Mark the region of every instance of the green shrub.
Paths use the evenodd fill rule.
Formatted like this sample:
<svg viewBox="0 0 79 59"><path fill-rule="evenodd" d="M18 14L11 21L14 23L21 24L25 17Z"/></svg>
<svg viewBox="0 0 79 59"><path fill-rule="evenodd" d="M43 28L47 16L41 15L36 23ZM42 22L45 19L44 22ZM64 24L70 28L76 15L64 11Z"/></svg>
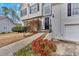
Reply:
<svg viewBox="0 0 79 59"><path fill-rule="evenodd" d="M1 34L5 34L7 32L1 32Z"/></svg>
<svg viewBox="0 0 79 59"><path fill-rule="evenodd" d="M11 31L16 32L26 32L26 27L19 25L17 25L11 29L13 30Z"/></svg>

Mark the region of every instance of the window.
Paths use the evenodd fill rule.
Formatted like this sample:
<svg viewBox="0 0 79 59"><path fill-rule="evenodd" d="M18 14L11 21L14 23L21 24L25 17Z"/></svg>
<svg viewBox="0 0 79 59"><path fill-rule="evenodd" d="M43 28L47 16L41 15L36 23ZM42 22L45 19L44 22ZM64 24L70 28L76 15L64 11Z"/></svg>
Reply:
<svg viewBox="0 0 79 59"><path fill-rule="evenodd" d="M76 15L79 14L79 3L72 3L71 8L72 6L71 10L72 9L71 13L72 11L72 15Z"/></svg>
<svg viewBox="0 0 79 59"><path fill-rule="evenodd" d="M68 6L68 16L77 15L79 14L79 3L69 3Z"/></svg>
<svg viewBox="0 0 79 59"><path fill-rule="evenodd" d="M34 5L30 7L30 14L34 13L38 11L39 11L39 4L34 4Z"/></svg>
<svg viewBox="0 0 79 59"><path fill-rule="evenodd" d="M21 11L21 16L23 16L23 11Z"/></svg>
<svg viewBox="0 0 79 59"><path fill-rule="evenodd" d="M21 16L23 16L27 15L27 8L25 8L25 9L21 11Z"/></svg>
<svg viewBox="0 0 79 59"><path fill-rule="evenodd" d="M51 15L52 11L51 13L52 8L51 10L51 4L49 3L44 3L43 6L43 16L50 15Z"/></svg>
<svg viewBox="0 0 79 59"><path fill-rule="evenodd" d="M6 25L4 28L5 29L7 29Z"/></svg>

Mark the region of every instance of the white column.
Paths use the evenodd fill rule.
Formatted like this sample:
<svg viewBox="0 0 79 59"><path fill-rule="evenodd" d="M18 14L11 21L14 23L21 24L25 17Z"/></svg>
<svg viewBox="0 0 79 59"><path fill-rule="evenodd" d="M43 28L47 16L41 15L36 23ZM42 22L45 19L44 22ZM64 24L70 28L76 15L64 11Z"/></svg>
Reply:
<svg viewBox="0 0 79 59"><path fill-rule="evenodd" d="M41 29L44 29L45 28L44 21L44 17L42 17L41 20Z"/></svg>

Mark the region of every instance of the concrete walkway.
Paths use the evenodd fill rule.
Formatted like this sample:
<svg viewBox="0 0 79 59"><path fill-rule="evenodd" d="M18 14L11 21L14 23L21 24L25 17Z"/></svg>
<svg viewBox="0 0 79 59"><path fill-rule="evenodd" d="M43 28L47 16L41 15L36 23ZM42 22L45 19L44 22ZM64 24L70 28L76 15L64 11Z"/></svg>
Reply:
<svg viewBox="0 0 79 59"><path fill-rule="evenodd" d="M22 48L33 41L35 39L39 37L45 33L38 33L32 36L19 41L11 44L3 47L1 48L0 49L0 56L11 56L15 55L15 53L17 50Z"/></svg>
<svg viewBox="0 0 79 59"><path fill-rule="evenodd" d="M73 43L75 42L63 41L54 41L57 47L57 49L55 55L58 56L79 56L79 44ZM53 56L53 55L52 54L52 56Z"/></svg>
<svg viewBox="0 0 79 59"><path fill-rule="evenodd" d="M52 38L52 33L48 33L44 39L46 39L51 40Z"/></svg>

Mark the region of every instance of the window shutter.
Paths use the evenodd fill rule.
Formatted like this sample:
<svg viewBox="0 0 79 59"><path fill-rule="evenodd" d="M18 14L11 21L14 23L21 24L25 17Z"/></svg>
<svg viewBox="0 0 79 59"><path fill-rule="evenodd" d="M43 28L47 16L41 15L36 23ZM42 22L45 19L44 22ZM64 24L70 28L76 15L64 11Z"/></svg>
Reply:
<svg viewBox="0 0 79 59"><path fill-rule="evenodd" d="M71 16L71 3L68 3L68 7L67 10L68 8L67 13L68 11L68 16Z"/></svg>

